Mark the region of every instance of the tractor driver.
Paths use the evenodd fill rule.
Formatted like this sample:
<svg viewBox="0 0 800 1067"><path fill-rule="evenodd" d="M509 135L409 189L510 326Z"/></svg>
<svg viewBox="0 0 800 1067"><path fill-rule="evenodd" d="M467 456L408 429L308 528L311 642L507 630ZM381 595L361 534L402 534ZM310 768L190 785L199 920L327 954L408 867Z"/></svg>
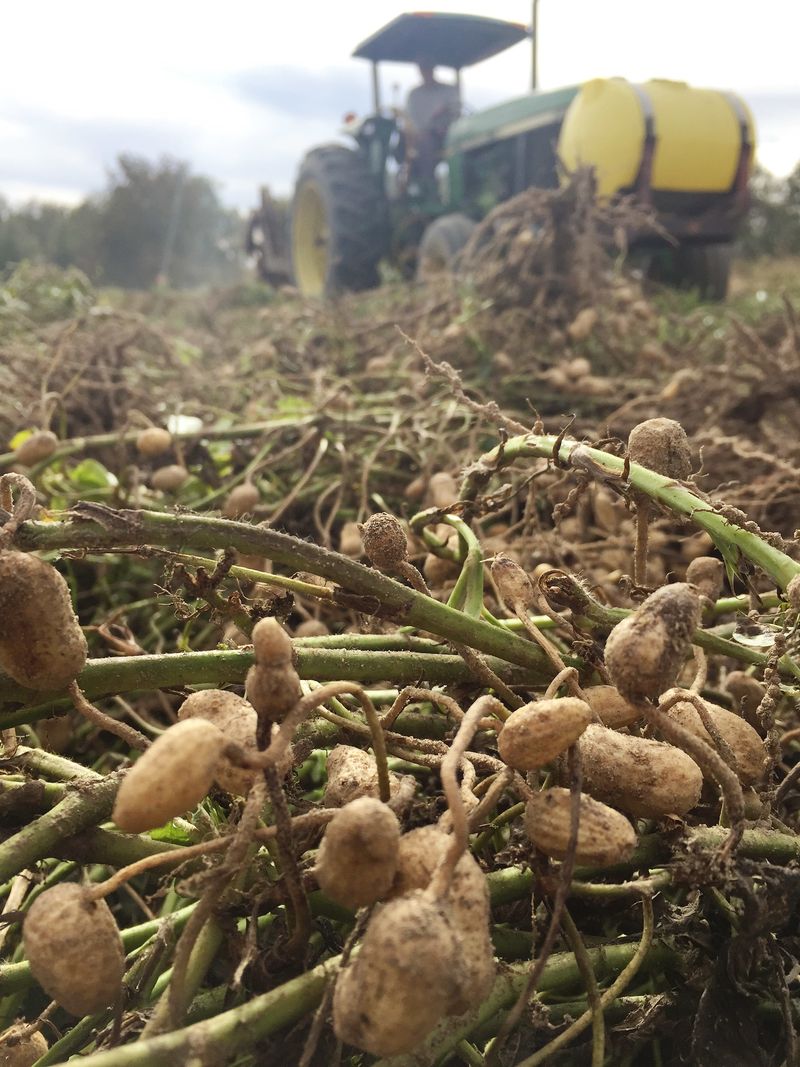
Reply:
<svg viewBox="0 0 800 1067"><path fill-rule="evenodd" d="M411 90L406 101L406 138L412 176L424 181L433 181L436 165L440 160L446 134L451 123L460 115L461 103L457 86L436 81L435 67L429 57L421 56L418 61L422 84Z"/></svg>

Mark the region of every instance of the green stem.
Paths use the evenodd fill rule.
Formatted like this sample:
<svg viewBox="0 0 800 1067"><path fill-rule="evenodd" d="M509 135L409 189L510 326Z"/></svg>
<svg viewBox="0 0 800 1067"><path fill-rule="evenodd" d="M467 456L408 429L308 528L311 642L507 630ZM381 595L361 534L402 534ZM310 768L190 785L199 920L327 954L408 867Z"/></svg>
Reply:
<svg viewBox="0 0 800 1067"><path fill-rule="evenodd" d="M683 486L638 464L630 463L628 476L630 485L665 505L674 512L685 516L707 532L721 550L737 551L763 570L781 589L785 589L791 579L800 572L800 564L783 552L769 544L760 536L732 523L714 510L713 506ZM512 438L481 457L472 467L472 471L498 470L522 458L533 457L552 457L556 447L562 463L569 464L576 450L580 448L580 455L603 473L619 480L625 468L625 459L569 439L560 440L555 435L537 435L532 433ZM462 486L459 499L466 500L473 499L480 486L477 474L469 473ZM591 469L588 464L575 469Z"/></svg>
<svg viewBox="0 0 800 1067"><path fill-rule="evenodd" d="M413 1053L379 1060L372 1067L415 1067L419 1064L439 1062L457 1046L458 1042L483 1025L514 1002L525 984L530 966L526 963L509 965L497 978L493 988L478 1010L456 1018L447 1018L434 1029L428 1037ZM580 983L580 971L572 953L559 953L551 956L544 968L538 987L539 994L554 993L572 988ZM598 980L618 976L637 954L639 944L615 944L587 950L587 955ZM658 972L677 966L677 955L663 944L653 944L643 963L650 972Z"/></svg>
<svg viewBox="0 0 800 1067"><path fill-rule="evenodd" d="M296 537L269 529L205 516L191 516L142 511L119 511L94 504L79 504L75 514L94 516L96 522L78 521L66 523L23 523L16 536L15 545L24 550L82 548L91 551L157 545L183 551L187 548L210 550L232 548L251 555L262 555L282 565L315 573L339 584L343 588L334 592L334 603L368 612L397 618L402 622L522 666L543 671L545 663L538 649L528 641L479 619L474 619L353 560Z"/></svg>
<svg viewBox="0 0 800 1067"><path fill-rule="evenodd" d="M110 694L211 683L217 686L242 682L253 661L252 651L215 651L174 653L90 660L77 680L88 699L94 700ZM473 680L470 669L459 656L410 652L372 652L341 648L327 649L302 646L297 648L298 671L302 679L321 681L353 680L365 685L390 679L397 685L414 684L422 678L433 684ZM0 715L0 730L48 717L67 698L64 692L29 691L5 676L0 676L0 703L23 706ZM534 686L549 680L551 672L537 653L534 666L524 670L510 665L507 658L486 657L488 665L506 684ZM510 637L500 630L500 637Z"/></svg>
<svg viewBox="0 0 800 1067"><path fill-rule="evenodd" d="M63 839L106 819L111 812L121 779L119 773L112 773L98 782L77 785L54 807L0 845L0 882L7 880L27 867L31 867L43 857L53 855Z"/></svg>

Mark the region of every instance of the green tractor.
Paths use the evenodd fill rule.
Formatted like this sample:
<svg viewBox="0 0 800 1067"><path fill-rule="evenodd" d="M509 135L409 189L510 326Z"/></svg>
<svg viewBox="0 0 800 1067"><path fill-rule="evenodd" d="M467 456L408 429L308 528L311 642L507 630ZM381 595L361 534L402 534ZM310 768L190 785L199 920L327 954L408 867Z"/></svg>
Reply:
<svg viewBox="0 0 800 1067"><path fill-rule="evenodd" d="M408 277L425 278L438 271L452 269L476 226L495 206L529 187L554 188L579 166L593 166L600 198L626 192L654 210L661 233L630 233L629 246L645 253L650 273L664 281L698 289L703 296L723 300L728 286L732 244L748 204L748 183L754 152L753 120L745 104L734 93L691 88L684 83L654 80L638 86L621 79L600 79L552 91L532 91L499 105L454 119L421 170L410 125L402 112L382 107L378 64L389 61L452 69L459 100L462 70L530 37L523 25L478 16L420 13L401 15L358 46L353 55L372 63L373 110L369 117L348 120L344 131L351 144L330 143L310 150L299 167L287 234L285 221L262 208L251 220L248 250L256 254L263 278L294 283L307 296L318 297L378 286L380 263L386 261Z"/></svg>

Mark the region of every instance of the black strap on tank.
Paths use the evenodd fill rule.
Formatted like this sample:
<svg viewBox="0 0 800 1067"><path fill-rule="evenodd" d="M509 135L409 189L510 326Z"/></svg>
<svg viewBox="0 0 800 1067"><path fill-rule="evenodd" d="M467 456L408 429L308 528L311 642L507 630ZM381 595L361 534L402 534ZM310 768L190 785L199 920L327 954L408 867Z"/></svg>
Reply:
<svg viewBox="0 0 800 1067"><path fill-rule="evenodd" d="M651 98L643 86L631 83L631 87L636 95L640 105L645 125L644 145L640 167L633 187L643 203L649 203L651 198L651 184L654 155L657 139L655 127L655 116Z"/></svg>
<svg viewBox="0 0 800 1067"><path fill-rule="evenodd" d="M738 121L740 133L740 153L732 189L735 194L746 202L747 196L747 185L754 146L751 140L747 113L741 100L736 94L724 90L721 94L726 99Z"/></svg>

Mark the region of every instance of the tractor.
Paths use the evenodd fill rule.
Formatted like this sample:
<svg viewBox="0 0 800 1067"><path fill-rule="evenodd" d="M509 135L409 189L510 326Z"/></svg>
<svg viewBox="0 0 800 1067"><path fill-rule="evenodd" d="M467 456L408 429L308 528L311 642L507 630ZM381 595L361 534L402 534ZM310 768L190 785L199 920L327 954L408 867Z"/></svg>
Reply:
<svg viewBox="0 0 800 1067"><path fill-rule="evenodd" d="M692 88L684 83L657 79L637 85L620 78L605 78L554 90L532 91L501 104L455 118L445 132L435 164L426 174L417 171L409 128L402 111L381 105L380 63L425 63L451 69L460 100L462 71L530 37L526 26L486 17L436 13L401 14L358 46L353 55L371 62L373 113L363 118L349 117L342 132L350 143L330 143L310 150L300 165L288 219L279 213L267 192L251 218L247 249L256 255L261 275L273 284L290 281L311 298L378 286L381 263L391 264L407 278L452 270L477 224L497 205L529 187L554 188L579 166L593 167L599 197L629 194L653 211L658 227L627 235L629 247L640 253L652 277L698 291L709 299L724 299L728 286L733 242L748 205L748 182L754 155L754 124L746 104L732 92Z"/></svg>

